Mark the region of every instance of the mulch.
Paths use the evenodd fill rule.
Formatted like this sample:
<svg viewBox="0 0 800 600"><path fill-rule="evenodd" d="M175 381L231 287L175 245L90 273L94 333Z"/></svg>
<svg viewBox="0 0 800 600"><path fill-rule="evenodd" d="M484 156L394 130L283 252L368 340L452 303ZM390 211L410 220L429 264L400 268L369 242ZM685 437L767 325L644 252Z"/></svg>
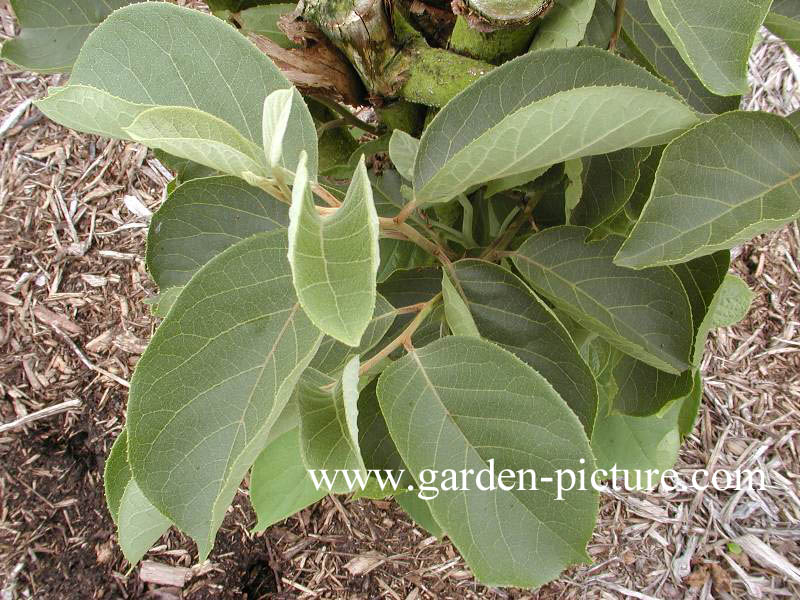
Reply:
<svg viewBox="0 0 800 600"><path fill-rule="evenodd" d="M141 566L133 568L122 559L103 497L102 471L105 458L124 421L125 385L156 324L143 300L156 292L143 264L147 213L158 208L169 175L141 146L76 134L51 123L27 103L61 81L59 76L41 77L0 64L0 124L20 106L24 108L0 140L0 423L8 423L50 406L77 399L81 406L0 434L0 599L258 599L329 598L333 599L622 598L800 598L800 489L800 336L800 234L796 223L738 249L734 269L758 295L746 321L713 334L703 366L707 386L698 424L683 448L677 469L761 466L771 475L768 490L743 494L710 490L700 495L660 491L604 495L597 529L588 549L595 564L573 568L538 592L490 589L476 583L451 543L437 540L412 523L392 502L330 497L260 534L251 533L255 518L242 491L230 509L208 562L195 566L193 542L172 530L147 556L148 565L185 578L182 586L153 584ZM787 112L800 105L794 56L774 39L758 47L753 60L755 92L746 105ZM14 35L13 19L0 8L0 33ZM729 542L750 535L768 549L753 542L740 553Z"/></svg>

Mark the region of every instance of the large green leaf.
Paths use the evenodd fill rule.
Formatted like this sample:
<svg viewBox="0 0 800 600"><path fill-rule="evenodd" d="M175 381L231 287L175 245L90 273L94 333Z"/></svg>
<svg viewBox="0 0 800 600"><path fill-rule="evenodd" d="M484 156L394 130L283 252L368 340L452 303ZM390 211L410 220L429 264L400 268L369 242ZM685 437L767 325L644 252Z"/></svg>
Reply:
<svg viewBox="0 0 800 600"><path fill-rule="evenodd" d="M266 166L264 155L261 149L242 135L233 126L210 114L196 109L183 107L156 107L140 112L131 124L123 129L130 138L152 148L158 148L170 154L182 157L215 170L241 177L244 173L265 174Z"/></svg>
<svg viewBox="0 0 800 600"><path fill-rule="evenodd" d="M373 348L385 335L392 325L397 315L396 309L381 295L377 293L374 315L361 339L361 343L356 349L327 336L320 345L317 353L309 366L328 375L333 375L342 369L347 361L354 355L363 355Z"/></svg>
<svg viewBox="0 0 800 600"><path fill-rule="evenodd" d="M598 401L597 391L592 374L567 331L549 308L515 275L506 269L484 261L467 259L454 263L454 270L477 328L483 337L497 343L517 356L546 378L578 417L590 436L593 427Z"/></svg>
<svg viewBox="0 0 800 600"><path fill-rule="evenodd" d="M304 164L301 158L294 185L292 205L290 209L289 256L295 287L304 310L315 324L328 335L350 346L358 346L374 312L376 292L376 277L379 264L379 223L373 200L372 189L363 159L357 167L343 204L332 216L322 217L317 212L309 186Z"/></svg>
<svg viewBox="0 0 800 600"><path fill-rule="evenodd" d="M414 188L418 202L434 203L446 201L475 185L545 167L573 158L613 152L628 147L650 146L664 143L697 122L697 117L674 90L638 66L602 50L586 47L533 52L509 62L480 79L451 101L439 112L423 134L414 170Z"/></svg>
<svg viewBox="0 0 800 600"><path fill-rule="evenodd" d="M730 112L697 126L668 145L664 152L650 197L637 224L615 259L617 265L635 268L678 263L734 246L795 219L800 213L800 139L786 119L764 113Z"/></svg>
<svg viewBox="0 0 800 600"><path fill-rule="evenodd" d="M640 54L642 59L657 73L669 80L696 110L705 113L722 113L738 108L740 100L738 96L720 96L711 92L684 61L679 52L654 17L648 5L648 0L627 0L623 33L627 42L627 46ZM607 3L611 0L602 0Z"/></svg>
<svg viewBox="0 0 800 600"><path fill-rule="evenodd" d="M201 561L207 556L218 528L242 478L266 444L270 429L280 416L299 377L316 352L322 336L301 309L292 284L285 231L276 231L247 237L214 258L194 275L156 332L132 378L128 410L129 458L133 475L146 497L178 527L196 540Z"/></svg>
<svg viewBox="0 0 800 600"><path fill-rule="evenodd" d="M482 339L450 336L410 353L384 370L378 383L378 395L388 428L402 458L417 479L424 469L436 469L441 483L445 469L473 469L473 474L494 464L495 475L484 473L483 487L490 487L484 475L489 475L495 489L477 490L477 480L467 477L469 489L449 490L443 484L437 497L428 503L435 520L441 525L479 579L486 584L537 587L555 578L568 564L589 560L584 548L594 527L598 499L594 491L569 491L557 502L556 485L545 481L544 476L557 477L556 470L591 468L593 460L581 423L543 377L512 354ZM530 480L520 489L516 471L531 469L537 474L537 490L530 490ZM512 470L513 485L507 478L500 489L495 478L504 469Z"/></svg>
<svg viewBox="0 0 800 600"><path fill-rule="evenodd" d="M700 257L686 263L675 264L672 268L681 280L690 302L693 322L695 329L695 337L694 348L691 362L695 368L699 366L704 352L706 339L711 328L710 319L711 308L718 293L720 287L725 279L730 263L730 253L726 249L707 256Z"/></svg>
<svg viewBox="0 0 800 600"><path fill-rule="evenodd" d="M146 2L125 7L115 12L88 37L75 63L68 86L61 88L36 104L47 116L67 127L110 137L129 138L122 129L131 125L138 113L153 107L185 107L197 109L224 121L255 145L262 147L262 112L265 98L275 90L291 88L291 84L267 57L231 26L213 16L164 2ZM308 131L308 119L294 119L289 125L286 137L305 148L309 156L309 171L315 179L317 170L316 134Z"/></svg>
<svg viewBox="0 0 800 600"><path fill-rule="evenodd" d="M767 16L764 25L769 31L783 39L795 52L800 52L800 17L791 18L775 12L770 12Z"/></svg>
<svg viewBox="0 0 800 600"><path fill-rule="evenodd" d="M445 533L441 526L437 523L432 514L428 501L424 500L414 493L405 493L396 495L395 500L400 506L413 520L418 525L437 538L442 539Z"/></svg>
<svg viewBox="0 0 800 600"><path fill-rule="evenodd" d="M538 28L531 46L530 50L540 50L552 48L568 48L576 46L584 37L588 23L591 19L595 6L595 0L563 0L554 4Z"/></svg>
<svg viewBox="0 0 800 600"><path fill-rule="evenodd" d="M354 356L344 368L340 379L334 379L310 369L302 379L297 390L300 413L300 445L304 462L308 469L333 471L339 470L358 471L366 478L366 469L359 445L358 412L358 380L359 358ZM343 494L351 491L340 477L332 490Z"/></svg>
<svg viewBox="0 0 800 600"><path fill-rule="evenodd" d="M294 427L278 437L263 450L252 466L250 481L250 498L258 519L254 531L262 531L275 523L287 518L324 497L328 491L323 489L317 490L302 460L301 453L299 427Z"/></svg>
<svg viewBox="0 0 800 600"><path fill-rule="evenodd" d="M262 191L234 177L221 176L190 180L176 187L152 218L147 245L147 262L148 270L162 290L175 286L185 285L196 271L215 256L230 246L254 234L288 227L288 206Z"/></svg>
<svg viewBox="0 0 800 600"><path fill-rule="evenodd" d="M105 466L104 479L107 504L113 520L117 526L119 543L125 557L131 565L135 565L153 545L169 528L171 524L144 496L137 484L132 478L127 458L127 430L123 429L115 441Z"/></svg>
<svg viewBox="0 0 800 600"><path fill-rule="evenodd" d="M690 393L693 385L693 374L689 369L680 374L666 373L630 356L622 354L618 358L613 369L613 376L618 390L611 405L611 411L620 414L641 417L657 414L669 403Z"/></svg>
<svg viewBox="0 0 800 600"><path fill-rule="evenodd" d="M731 96L743 94L748 91L747 72L748 58L759 28L762 24L773 0L749 0L733 3L729 0L647 0L653 15L683 59L694 71L709 90L721 96Z"/></svg>
<svg viewBox="0 0 800 600"><path fill-rule="evenodd" d="M691 346L694 338L689 301L680 280L670 268L657 268L635 271L617 266L611 262L620 245L620 240L612 236L600 242L590 243L583 242L589 230L581 227L565 226L545 230L530 237L512 256L513 262L533 288L587 329L595 331L624 352L658 369L677 374L688 369Z"/></svg>
<svg viewBox="0 0 800 600"><path fill-rule="evenodd" d="M800 52L800 4L794 0L774 0L771 10L766 19L764 24L771 32L780 37L796 52Z"/></svg>
<svg viewBox="0 0 800 600"><path fill-rule="evenodd" d="M585 226L593 229L613 219L623 208L633 194L640 176L639 165L650 155L651 148L623 149L610 154L583 158L582 192L580 201L570 214L570 223Z"/></svg>
<svg viewBox="0 0 800 600"><path fill-rule="evenodd" d="M11 0L11 5L22 28L21 34L17 38L4 42L0 51L0 59L10 62L23 69L44 73L69 71L78 55L80 48L90 33L113 11L124 6L142 0Z"/></svg>
<svg viewBox="0 0 800 600"><path fill-rule="evenodd" d="M664 151L665 146L659 146L651 149L650 155L643 161L639 164L639 179L632 195L626 208L626 213L631 218L635 220L639 217L643 208L650 196L655 179L657 169Z"/></svg>

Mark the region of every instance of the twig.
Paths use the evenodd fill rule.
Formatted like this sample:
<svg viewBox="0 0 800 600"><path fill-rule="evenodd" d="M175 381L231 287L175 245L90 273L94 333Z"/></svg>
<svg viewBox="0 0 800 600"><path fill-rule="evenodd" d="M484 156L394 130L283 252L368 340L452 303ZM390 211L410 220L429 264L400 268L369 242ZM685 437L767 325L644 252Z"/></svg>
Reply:
<svg viewBox="0 0 800 600"><path fill-rule="evenodd" d="M130 388L130 383L124 379L104 369L93 364L82 352L71 338L62 331L56 325L51 323L50 325L56 333L60 335L85 366L94 371L102 375L111 379L117 383L127 388Z"/></svg>
<svg viewBox="0 0 800 600"><path fill-rule="evenodd" d="M614 51L616 47L622 29L625 12L625 0L616 0L615 9L615 28L610 39L608 47L608 51Z"/></svg>
<svg viewBox="0 0 800 600"><path fill-rule="evenodd" d="M319 96L311 96L317 101L333 111L339 115L351 125L374 135L379 135L381 132L380 128L361 120L345 107L340 105L337 103Z"/></svg>
<svg viewBox="0 0 800 600"><path fill-rule="evenodd" d="M75 399L62 402L58 404L46 407L33 413L21 417L9 423L0 424L0 434L13 430L35 421L68 411L80 408L83 403L79 400Z"/></svg>
<svg viewBox="0 0 800 600"><path fill-rule="evenodd" d="M403 332L380 351L366 362L362 364L359 370L359 375L365 374L393 352L401 346L408 346L413 335L421 325L436 305L442 298L442 294L439 293L423 305L418 314Z"/></svg>
<svg viewBox="0 0 800 600"><path fill-rule="evenodd" d="M398 214L393 218L396 223L400 224L404 223L409 216L416 210L417 206L416 200L412 200L404 205Z"/></svg>
<svg viewBox="0 0 800 600"><path fill-rule="evenodd" d="M491 261L496 260L513 240L521 227L530 217L538 202L543 192L537 192L538 198L535 196L530 198L524 209L520 212L512 223L508 227L503 234L498 237L494 241L481 256L481 259Z"/></svg>

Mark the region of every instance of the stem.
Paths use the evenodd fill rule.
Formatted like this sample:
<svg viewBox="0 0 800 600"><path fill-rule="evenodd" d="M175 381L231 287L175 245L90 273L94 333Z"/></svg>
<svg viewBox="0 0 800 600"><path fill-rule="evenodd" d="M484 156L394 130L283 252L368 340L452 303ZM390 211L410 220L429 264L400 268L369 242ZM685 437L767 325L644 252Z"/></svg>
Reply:
<svg viewBox="0 0 800 600"><path fill-rule="evenodd" d="M609 51L615 51L620 34L622 30L625 13L625 0L616 0L615 9L615 28L611 36L608 48Z"/></svg>
<svg viewBox="0 0 800 600"><path fill-rule="evenodd" d="M349 110L345 107L337 103L321 97L314 97L314 99L337 114L346 122L351 125L374 135L379 135L381 132L381 128L361 120Z"/></svg>
<svg viewBox="0 0 800 600"><path fill-rule="evenodd" d="M543 193L539 191L532 197L528 201L524 209L517 216L504 233L497 238L486 250L481 256L481 259L487 260L492 262L498 259L506 248L513 240L521 227L531 216Z"/></svg>
<svg viewBox="0 0 800 600"><path fill-rule="evenodd" d="M363 375L373 368L397 349L403 346L407 346L410 342L413 335L442 298L442 294L440 292L430 300L422 305L417 315L401 334L396 338L390 342L380 351L366 362L362 364L359 370L359 375Z"/></svg>
<svg viewBox="0 0 800 600"><path fill-rule="evenodd" d="M463 209L462 226L462 233L466 242L469 244L469 247L473 248L478 246L473 235L473 226L474 212L472 204L465 194L460 194L457 198Z"/></svg>
<svg viewBox="0 0 800 600"><path fill-rule="evenodd" d="M394 217L394 221L399 224L405 222L408 218L414 211L417 207L416 200L412 200L404 205L398 214Z"/></svg>

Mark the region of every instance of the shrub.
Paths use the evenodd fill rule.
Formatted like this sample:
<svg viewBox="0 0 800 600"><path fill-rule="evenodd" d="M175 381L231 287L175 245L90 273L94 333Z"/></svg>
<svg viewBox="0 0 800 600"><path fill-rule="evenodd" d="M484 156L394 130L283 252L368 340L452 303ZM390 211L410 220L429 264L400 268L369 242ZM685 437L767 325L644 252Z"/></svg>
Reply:
<svg viewBox="0 0 800 600"><path fill-rule="evenodd" d="M616 0L477 1L438 2L307 0L296 6L251 0L209 0L214 15L161 2L67 0L57 12L43 0L12 0L23 33L2 47L3 59L41 72L72 71L68 81L36 104L48 117L73 129L145 144L177 175L149 229L146 264L160 291L152 310L163 319L133 375L125 427L106 466L107 499L125 556L134 564L171 524L193 537L202 561L245 474L261 530L346 485L317 489L307 469L348 469L366 478L365 496L392 496L423 527L450 538L481 581L494 585L541 586L570 564L589 560L585 548L595 523L598 499L595 490L558 492L555 481L540 481L539 489L442 489L436 497L422 502L412 490L426 484L424 469L535 471L544 477L565 469L668 469L694 421L703 391L699 365L708 332L743 317L751 292L728 271L731 247L795 219L799 212L800 143L793 119L735 110L747 87L746 60L762 22L798 47L800 13L790 0ZM406 469L400 490L380 490L374 470ZM368 122L345 106L373 105L376 118Z"/></svg>

